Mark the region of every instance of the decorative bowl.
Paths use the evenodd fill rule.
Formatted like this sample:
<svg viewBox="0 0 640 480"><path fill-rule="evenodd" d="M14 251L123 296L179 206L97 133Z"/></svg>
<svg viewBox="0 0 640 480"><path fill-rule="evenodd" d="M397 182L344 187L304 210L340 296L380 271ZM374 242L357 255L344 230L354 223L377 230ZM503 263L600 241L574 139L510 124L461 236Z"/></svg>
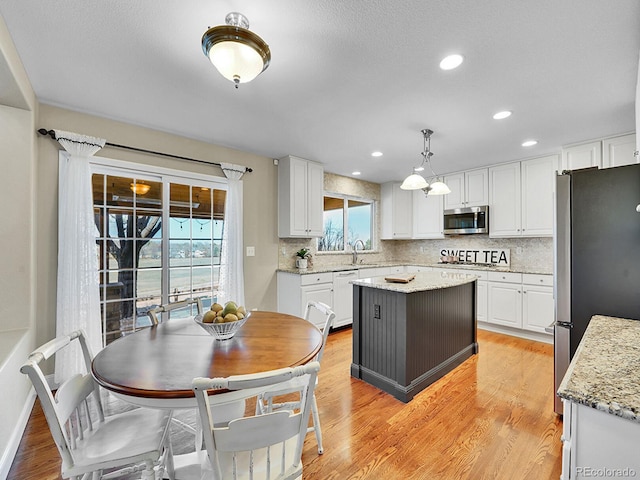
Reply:
<svg viewBox="0 0 640 480"><path fill-rule="evenodd" d="M200 314L194 317L194 321L204 329L208 333L213 336L218 340L226 340L232 338L238 331L250 316L249 311L244 318L236 321L224 323L203 323L202 320L203 315Z"/></svg>

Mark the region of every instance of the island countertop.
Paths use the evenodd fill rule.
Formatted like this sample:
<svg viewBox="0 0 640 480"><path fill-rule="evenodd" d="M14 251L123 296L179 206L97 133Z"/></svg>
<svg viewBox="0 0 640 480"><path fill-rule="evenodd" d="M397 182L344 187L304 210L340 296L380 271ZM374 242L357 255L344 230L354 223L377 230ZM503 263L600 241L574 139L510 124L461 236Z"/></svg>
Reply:
<svg viewBox="0 0 640 480"><path fill-rule="evenodd" d="M558 390L558 395L562 398L640 423L640 321L596 315L591 320Z"/></svg>
<svg viewBox="0 0 640 480"><path fill-rule="evenodd" d="M403 293L409 293L446 288L470 283L476 280L477 276L468 274L458 273L432 272L422 272L413 274L398 274L389 276L410 276L415 275L415 278L407 283L389 282L382 276L353 280L349 283L356 285Z"/></svg>

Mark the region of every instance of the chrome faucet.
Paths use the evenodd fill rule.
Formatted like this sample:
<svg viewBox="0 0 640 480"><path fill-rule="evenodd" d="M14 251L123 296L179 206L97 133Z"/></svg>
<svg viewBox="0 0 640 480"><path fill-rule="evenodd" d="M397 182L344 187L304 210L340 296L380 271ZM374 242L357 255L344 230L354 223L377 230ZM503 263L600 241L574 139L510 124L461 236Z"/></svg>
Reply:
<svg viewBox="0 0 640 480"><path fill-rule="evenodd" d="M352 247L352 264L355 265L357 264L358 256L357 251L357 247L359 243L364 251L365 245L363 241L364 240L358 239L353 242Z"/></svg>

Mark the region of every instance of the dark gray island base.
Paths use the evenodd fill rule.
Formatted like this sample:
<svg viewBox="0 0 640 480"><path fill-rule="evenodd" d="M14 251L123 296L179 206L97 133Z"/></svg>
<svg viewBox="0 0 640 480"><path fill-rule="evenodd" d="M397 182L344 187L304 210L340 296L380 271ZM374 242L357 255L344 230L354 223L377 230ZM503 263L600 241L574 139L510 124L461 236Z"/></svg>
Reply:
<svg viewBox="0 0 640 480"><path fill-rule="evenodd" d="M379 388L404 402L410 401L415 395L478 352L476 314L476 276L463 274L417 273L415 279L407 284L387 283L383 276L353 281L354 296L353 311L353 361L351 365L351 375Z"/></svg>

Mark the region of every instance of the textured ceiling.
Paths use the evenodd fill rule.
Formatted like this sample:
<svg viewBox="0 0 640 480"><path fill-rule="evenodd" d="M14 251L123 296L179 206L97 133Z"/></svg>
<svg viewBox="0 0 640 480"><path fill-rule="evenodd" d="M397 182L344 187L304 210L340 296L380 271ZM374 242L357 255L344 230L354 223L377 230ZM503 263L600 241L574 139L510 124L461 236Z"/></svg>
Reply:
<svg viewBox="0 0 640 480"><path fill-rule="evenodd" d="M40 102L46 103L177 134L274 158L290 154L324 163L326 171L346 175L360 169L363 179L378 182L402 179L421 158L423 127L432 129L433 166L438 174L540 155L558 150L562 145L635 130L634 104L640 42L640 3L636 0L540 0L536 1L488 0L303 1L297 0L226 1L76 0L1 0L0 9ZM199 43L208 26L223 24L226 13L237 10L249 18L252 30L270 44L272 63L257 79L236 89L218 73L203 54ZM442 57L453 52L463 53L466 61L458 69L444 72L437 67ZM508 120L494 121L491 114L506 108L514 112ZM525 150L520 144L531 137L540 143ZM369 156L374 149L385 153L381 158Z"/></svg>

